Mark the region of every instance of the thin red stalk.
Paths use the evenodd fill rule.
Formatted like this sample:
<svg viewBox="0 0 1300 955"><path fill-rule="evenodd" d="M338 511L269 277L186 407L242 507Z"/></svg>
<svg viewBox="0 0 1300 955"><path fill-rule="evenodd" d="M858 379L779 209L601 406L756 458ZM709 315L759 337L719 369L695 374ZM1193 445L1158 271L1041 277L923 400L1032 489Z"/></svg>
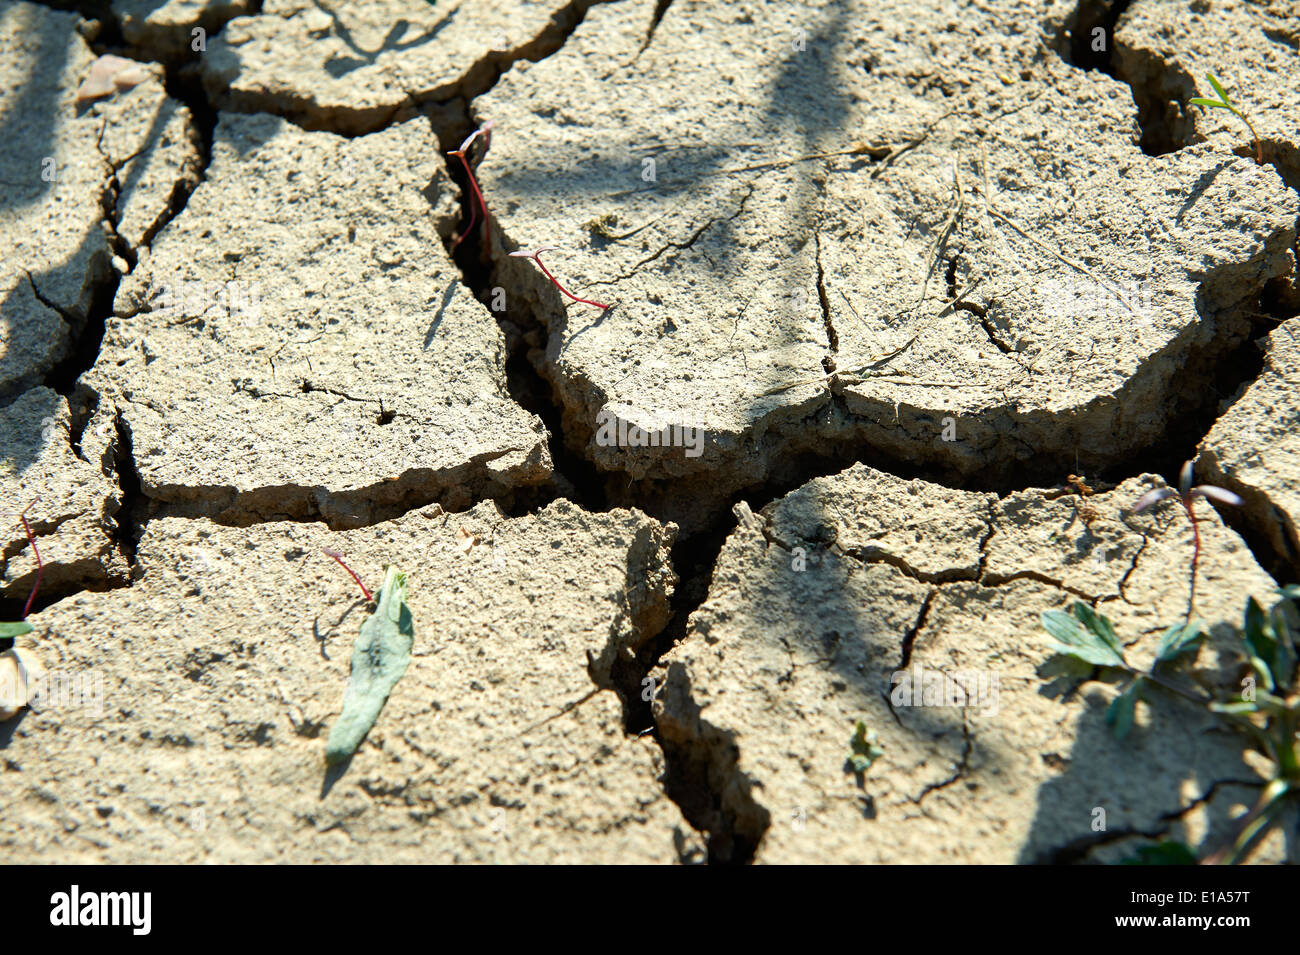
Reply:
<svg viewBox="0 0 1300 955"><path fill-rule="evenodd" d="M1191 577L1189 597L1188 616L1189 620L1193 612L1197 571L1201 549L1201 541L1198 520L1194 512L1193 500L1189 497L1182 500L1193 529L1194 547L1193 558L1191 568Z"/></svg>
<svg viewBox="0 0 1300 955"><path fill-rule="evenodd" d="M347 564L339 553L330 549L323 549L323 552L334 560L351 576L363 593L368 603L374 603L374 599L371 593L358 576Z"/></svg>
<svg viewBox="0 0 1300 955"><path fill-rule="evenodd" d="M22 619L25 619L29 612L40 587L43 575L43 564L35 538L25 516L27 512L40 498L36 498L20 514L20 520L34 554L37 565L37 573L35 582L24 607Z"/></svg>
<svg viewBox="0 0 1300 955"><path fill-rule="evenodd" d="M477 219L477 208L475 204L471 202L470 218L469 222L461 233L452 244L452 249L455 249L472 231ZM460 157L463 164L465 163L464 156L460 153L455 153ZM466 163L467 171L468 167Z"/></svg>
<svg viewBox="0 0 1300 955"><path fill-rule="evenodd" d="M473 171L463 153L460 158L466 170L470 184L481 208L484 219L484 248L490 248L490 220L486 207L485 200L482 194Z"/></svg>
<svg viewBox="0 0 1300 955"><path fill-rule="evenodd" d="M609 306L593 301L580 298L574 295L564 288L549 271L541 261L539 255L534 255L532 258L550 281L564 294L571 299L577 302L594 306L604 310L609 308Z"/></svg>
<svg viewBox="0 0 1300 955"><path fill-rule="evenodd" d="M491 123L487 123L468 137L459 149L448 153L459 157L478 204L482 210L484 221L484 247L490 246L490 220L487 212L485 200L477 183L476 177L466 156L466 152L472 145L473 141L481 135L484 139L483 158L490 147ZM469 224L452 246L453 250L470 233L477 219L477 210L471 203L471 216Z"/></svg>

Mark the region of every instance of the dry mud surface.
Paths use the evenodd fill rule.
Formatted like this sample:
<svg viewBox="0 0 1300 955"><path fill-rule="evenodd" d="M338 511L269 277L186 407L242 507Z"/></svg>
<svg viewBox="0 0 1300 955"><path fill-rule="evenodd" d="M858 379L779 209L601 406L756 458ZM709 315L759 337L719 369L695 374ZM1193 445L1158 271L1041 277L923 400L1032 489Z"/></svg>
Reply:
<svg viewBox="0 0 1300 955"><path fill-rule="evenodd" d="M41 589L14 648L37 657L65 688L0 725L0 859L10 862L1115 862L1168 838L1206 855L1229 840L1271 770L1265 758L1199 702L1154 689L1118 740L1105 714L1123 687L1098 672L1052 681L1041 614L1082 601L1114 621L1132 666L1151 667L1161 631L1194 612L1209 632L1182 677L1223 696L1238 686L1242 608L1300 577L1300 192L1300 14L1281 0L838 0L826 3L542 0L113 0L0 3L0 620L18 620L39 571L22 510L42 556ZM412 661L353 758L327 769L324 744L338 716L366 601L324 549L338 551L372 589L391 563L409 575ZM1197 478L1239 494L1240 507L1198 505L1200 545L1176 500L1136 514L1142 493L1175 482L1188 458ZM899 673L973 680L962 701L893 699ZM1272 864L1300 857L1300 819L1289 809L1246 858ZM1191 104L1214 71L1252 122ZM880 748L864 773L847 762L858 720ZM543 248L548 276L520 252Z"/></svg>

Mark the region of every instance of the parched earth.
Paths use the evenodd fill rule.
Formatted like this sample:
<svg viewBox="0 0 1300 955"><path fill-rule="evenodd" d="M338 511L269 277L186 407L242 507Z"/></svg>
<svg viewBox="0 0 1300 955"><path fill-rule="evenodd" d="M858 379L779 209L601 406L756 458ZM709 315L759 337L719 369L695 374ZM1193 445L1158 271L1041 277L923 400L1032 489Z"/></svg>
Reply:
<svg viewBox="0 0 1300 955"><path fill-rule="evenodd" d="M1161 631L1194 613L1210 634L1179 679L1224 696L1239 685L1242 608L1300 577L1300 14L1281 0L847 0L804 4L691 0L101 0L0 3L0 620L18 620L39 569L18 514L24 510L43 562L29 633L13 639L60 687L0 726L0 859L9 862L1114 862L1169 838L1206 855L1230 839L1272 767L1246 740L1195 700L1153 688L1119 740L1105 714L1123 687L1099 672L1053 681L1041 614L1082 601L1114 621L1131 665L1151 667ZM366 600L324 549L337 551L372 589L391 563L408 573L415 640L410 665L352 760L327 769L324 743L339 712ZM1196 478L1239 494L1240 507L1198 505L1200 549L1177 501L1136 514L1133 504L1193 459ZM1300 859L1300 817L1290 811L1248 857L1263 864ZM899 674L973 680L956 699L896 700ZM1196 107L1217 74L1259 136L1227 111ZM864 773L848 761L859 720L879 747Z"/></svg>

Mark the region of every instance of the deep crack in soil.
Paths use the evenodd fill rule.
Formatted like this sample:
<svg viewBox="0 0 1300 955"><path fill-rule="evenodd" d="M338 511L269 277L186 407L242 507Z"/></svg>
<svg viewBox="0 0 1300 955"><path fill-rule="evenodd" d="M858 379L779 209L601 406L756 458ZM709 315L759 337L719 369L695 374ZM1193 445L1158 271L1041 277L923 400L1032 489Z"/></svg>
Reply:
<svg viewBox="0 0 1300 955"><path fill-rule="evenodd" d="M1126 61L1117 60L1115 33L1120 19L1134 0L1081 0L1074 14L1066 23L1057 38L1056 50L1067 62L1083 70L1099 70L1129 86L1138 110L1137 121L1141 131L1140 146L1150 156L1165 155L1197 141L1189 101L1196 93L1195 81L1183 71L1141 51L1130 51Z"/></svg>

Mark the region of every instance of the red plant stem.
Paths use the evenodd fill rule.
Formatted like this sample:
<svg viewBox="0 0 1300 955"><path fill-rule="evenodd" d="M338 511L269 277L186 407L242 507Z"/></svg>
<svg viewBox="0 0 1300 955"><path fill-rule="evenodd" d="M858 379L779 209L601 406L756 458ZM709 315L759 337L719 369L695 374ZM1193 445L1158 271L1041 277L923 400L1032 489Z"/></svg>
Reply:
<svg viewBox="0 0 1300 955"><path fill-rule="evenodd" d="M472 231L477 220L477 208L475 204L471 202L470 213L470 218L465 228L452 244L451 248L454 250ZM464 164L464 159L463 154L459 154L462 161Z"/></svg>
<svg viewBox="0 0 1300 955"><path fill-rule="evenodd" d="M463 150L458 150L451 153L459 158L466 172L471 187L479 205L482 209L484 220L484 247L490 246L490 222L486 208L485 200L477 183L476 178ZM471 225L461 237L462 240L472 226L474 219L471 218ZM470 211L473 217L473 206Z"/></svg>
<svg viewBox="0 0 1300 955"><path fill-rule="evenodd" d="M347 564L338 552L327 549L323 552L333 559L351 576L363 593L368 603L374 603L374 599L371 593L358 576Z"/></svg>
<svg viewBox="0 0 1300 955"><path fill-rule="evenodd" d="M541 261L539 256L534 255L533 259L549 280L564 294L571 299L577 302L594 306L604 310L610 307L598 302L584 299L577 297L564 288L549 271Z"/></svg>
<svg viewBox="0 0 1300 955"><path fill-rule="evenodd" d="M32 531L25 516L27 512L40 498L36 498L20 514L20 520L34 554L37 565L37 573L35 582L24 607L21 619L25 619L29 612L40 587L43 575L43 564L36 541L35 536Z"/></svg>
<svg viewBox="0 0 1300 955"><path fill-rule="evenodd" d="M1188 515L1193 532L1194 548L1191 570L1191 578L1189 596L1188 618L1193 613L1197 571L1201 549L1201 541L1198 520L1194 512L1193 500L1189 497L1182 500Z"/></svg>

